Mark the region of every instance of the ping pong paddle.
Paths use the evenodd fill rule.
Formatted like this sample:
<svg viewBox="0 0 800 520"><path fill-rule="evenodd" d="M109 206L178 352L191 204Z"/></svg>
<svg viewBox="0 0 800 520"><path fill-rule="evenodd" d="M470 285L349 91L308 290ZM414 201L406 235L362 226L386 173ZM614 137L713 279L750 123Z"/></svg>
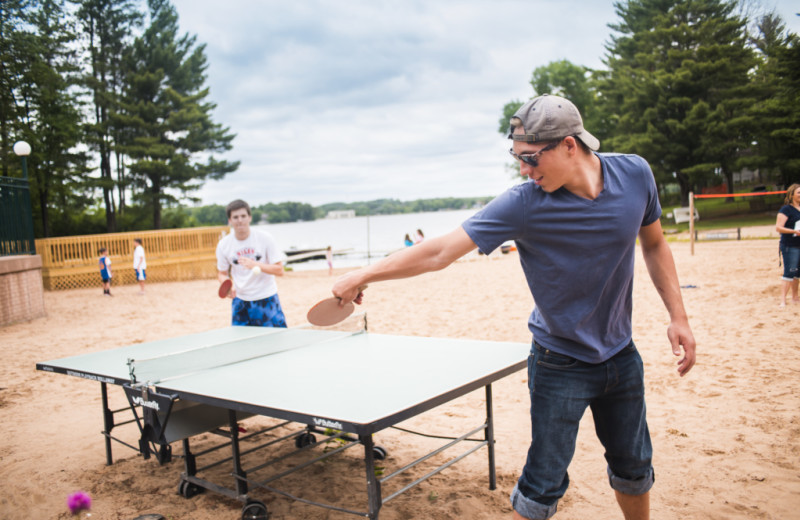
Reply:
<svg viewBox="0 0 800 520"><path fill-rule="evenodd" d="M354 310L354 304L350 302L340 306L340 299L336 297L332 297L320 301L311 308L307 314L307 321L313 325L320 326L329 326L334 325L342 321L352 314Z"/></svg>
<svg viewBox="0 0 800 520"><path fill-rule="evenodd" d="M222 282L219 288L218 292L219 298L226 298L228 295L233 285L233 281L229 278ZM261 272L260 267L254 266L248 276L245 280L244 284L247 284L251 278L260 274Z"/></svg>
<svg viewBox="0 0 800 520"><path fill-rule="evenodd" d="M355 308L353 302L348 302L344 305L340 305L341 298L336 297L332 297L320 301L311 308L307 314L307 321L313 325L320 326L329 326L334 325L342 321L352 314ZM368 287L365 285L359 288L359 293Z"/></svg>
<svg viewBox="0 0 800 520"><path fill-rule="evenodd" d="M218 294L220 298L226 298L231 290L233 283L230 278L222 282L218 290Z"/></svg>

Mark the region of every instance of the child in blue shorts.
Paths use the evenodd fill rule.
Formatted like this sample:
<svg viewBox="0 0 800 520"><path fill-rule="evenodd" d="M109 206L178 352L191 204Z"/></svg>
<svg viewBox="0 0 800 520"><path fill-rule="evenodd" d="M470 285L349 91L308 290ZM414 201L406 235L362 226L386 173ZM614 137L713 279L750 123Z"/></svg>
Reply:
<svg viewBox="0 0 800 520"><path fill-rule="evenodd" d="M103 284L103 291L104 295L111 296L110 289L110 283L112 276L110 265L112 264L106 248L100 248L99 251L100 256L99 263L100 273Z"/></svg>

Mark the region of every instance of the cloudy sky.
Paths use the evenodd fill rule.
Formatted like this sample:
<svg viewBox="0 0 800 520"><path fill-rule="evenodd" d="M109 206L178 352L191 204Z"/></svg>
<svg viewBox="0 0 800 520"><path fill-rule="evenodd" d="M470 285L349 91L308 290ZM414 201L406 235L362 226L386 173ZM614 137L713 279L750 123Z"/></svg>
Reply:
<svg viewBox="0 0 800 520"><path fill-rule="evenodd" d="M402 200L496 195L514 183L504 166L509 163L508 142L497 131L503 105L512 100L527 100L533 93L529 83L533 69L561 59L600 69L610 31L606 25L617 21L611 0L406 0L295 0L172 0L179 14L181 28L206 45L210 100L218 105L212 117L237 135L225 159L242 161L238 170L219 182L209 182L197 194L204 204L223 204L240 197L255 205L271 202L297 201L318 205L330 202L394 198ZM793 31L800 33L800 0L771 2Z"/></svg>

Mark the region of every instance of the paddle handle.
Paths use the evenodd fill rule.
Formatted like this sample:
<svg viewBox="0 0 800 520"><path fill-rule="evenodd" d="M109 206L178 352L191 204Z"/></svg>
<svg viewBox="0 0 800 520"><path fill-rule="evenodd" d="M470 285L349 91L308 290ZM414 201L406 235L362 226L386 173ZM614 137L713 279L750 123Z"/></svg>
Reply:
<svg viewBox="0 0 800 520"><path fill-rule="evenodd" d="M368 284L364 284L358 288L358 293L356 299L360 298L359 297L359 296L363 296L363 291L368 288ZM341 301L341 298L338 299Z"/></svg>

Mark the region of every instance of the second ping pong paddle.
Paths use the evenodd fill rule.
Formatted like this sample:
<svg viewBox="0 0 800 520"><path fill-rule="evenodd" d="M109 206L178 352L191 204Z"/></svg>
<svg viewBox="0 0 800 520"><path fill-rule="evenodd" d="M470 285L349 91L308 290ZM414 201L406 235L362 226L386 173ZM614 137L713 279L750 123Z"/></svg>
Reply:
<svg viewBox="0 0 800 520"><path fill-rule="evenodd" d="M226 298L231 290L233 283L230 278L222 282L219 287L218 294L220 298Z"/></svg>
<svg viewBox="0 0 800 520"><path fill-rule="evenodd" d="M350 302L340 305L341 299L337 297L332 297L320 301L311 308L307 314L307 321L313 325L320 326L329 326L334 325L342 321L352 314L354 310L354 303ZM359 292L363 291L367 286L365 285L359 288Z"/></svg>
<svg viewBox="0 0 800 520"><path fill-rule="evenodd" d="M340 306L340 299L336 297L332 297L320 301L311 308L307 314L307 321L313 325L320 326L329 326L337 324L347 318L354 310L354 304L350 302Z"/></svg>

